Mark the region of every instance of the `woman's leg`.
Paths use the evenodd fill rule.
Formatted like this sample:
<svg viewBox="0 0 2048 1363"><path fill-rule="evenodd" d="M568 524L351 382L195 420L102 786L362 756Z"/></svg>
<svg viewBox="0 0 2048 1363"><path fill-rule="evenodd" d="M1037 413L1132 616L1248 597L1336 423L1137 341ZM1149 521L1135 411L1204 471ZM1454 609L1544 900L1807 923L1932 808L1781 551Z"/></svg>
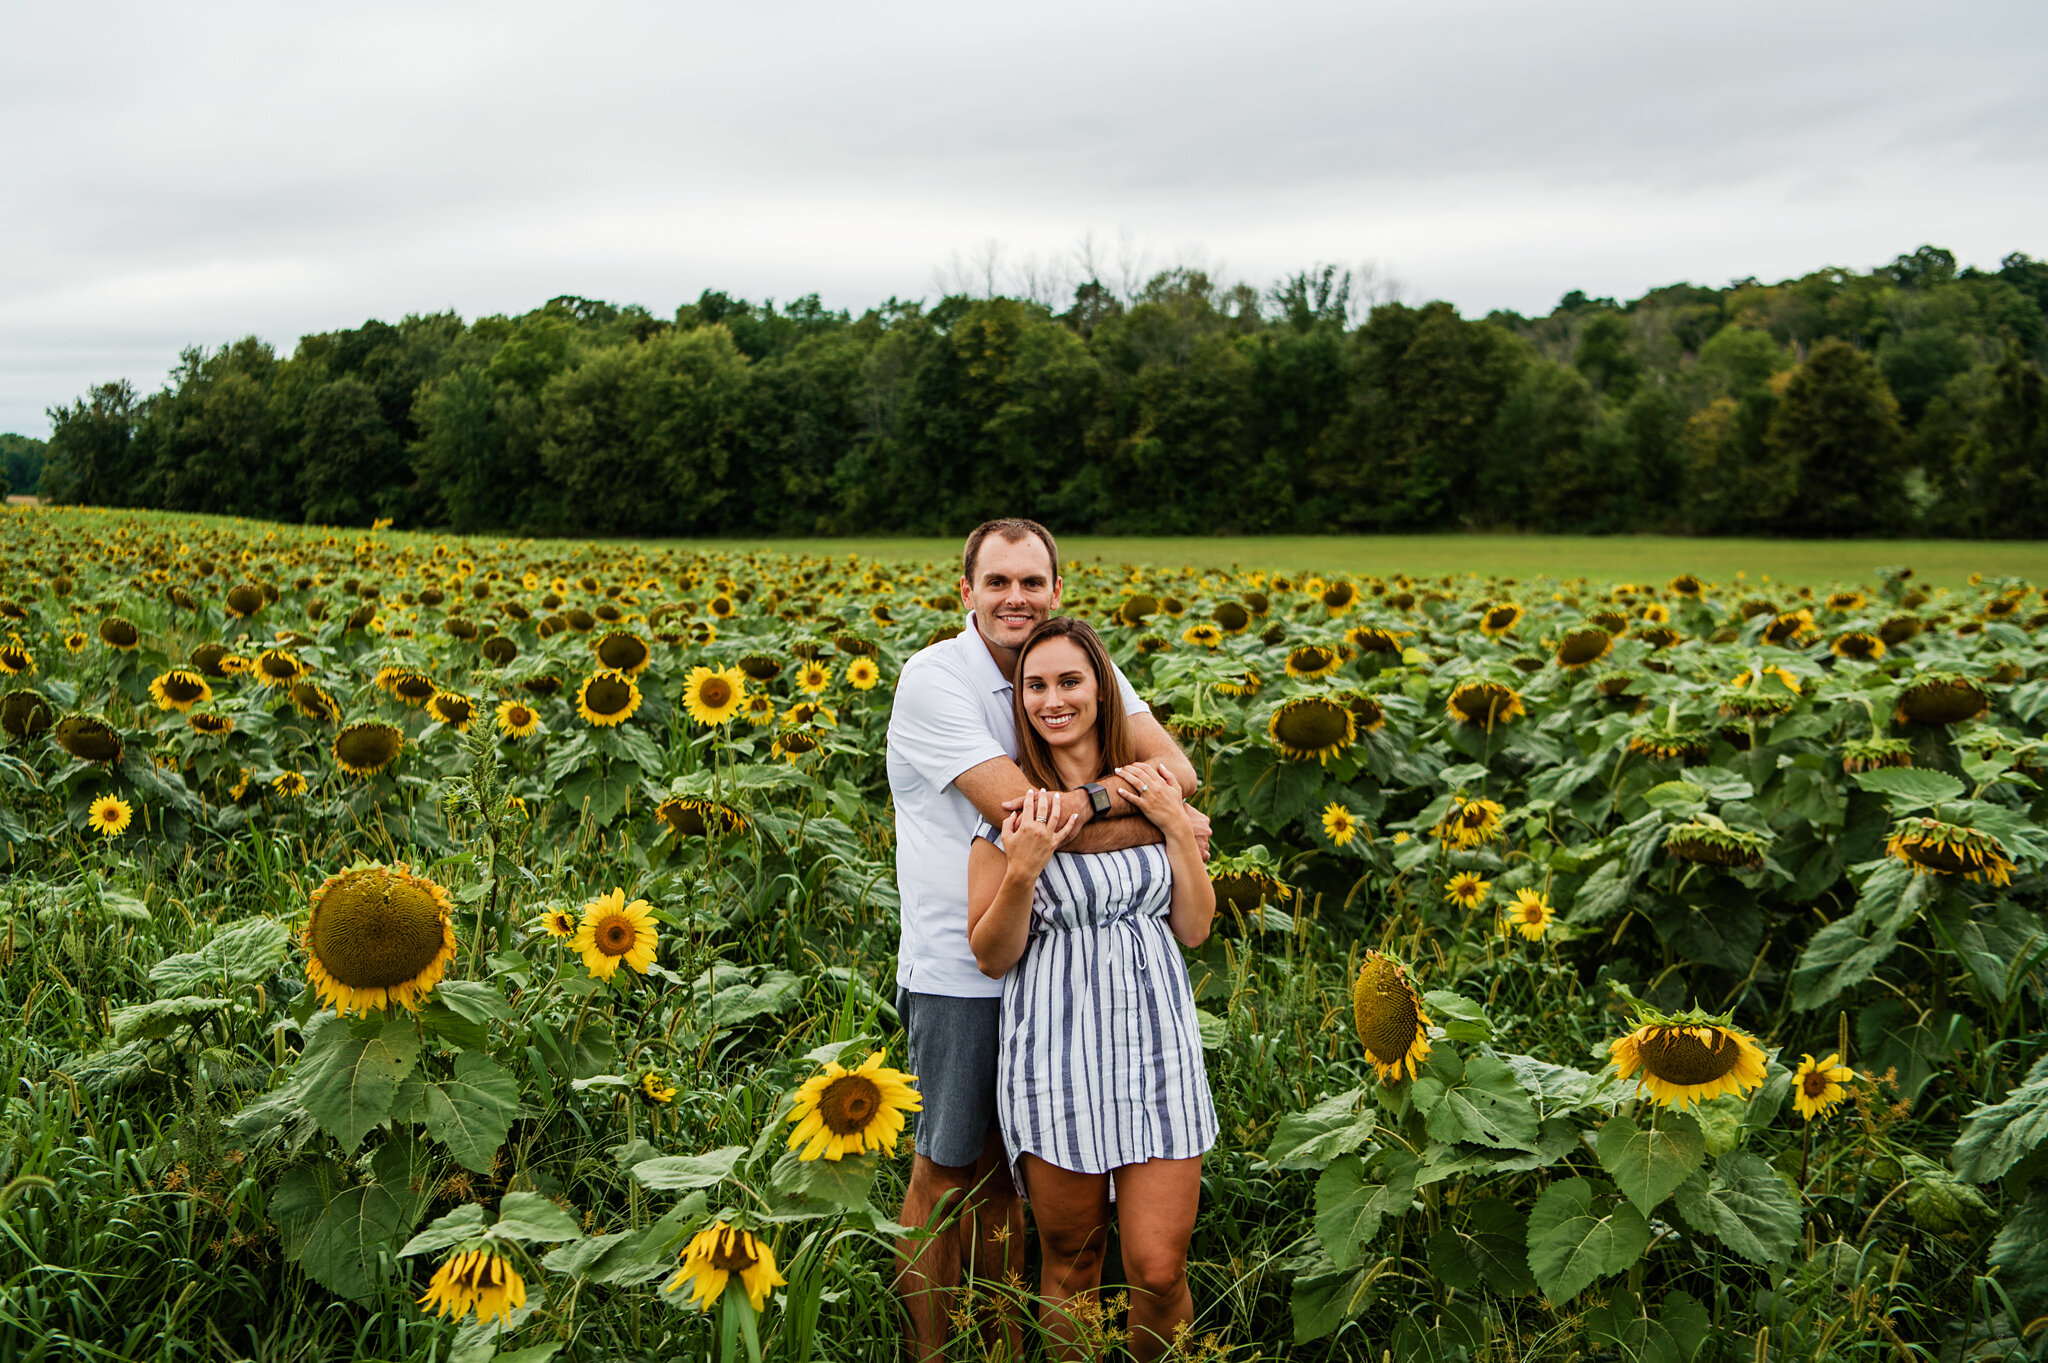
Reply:
<svg viewBox="0 0 2048 1363"><path fill-rule="evenodd" d="M1201 1157L1155 1160L1116 1169L1118 1223L1123 1266L1130 1285L1129 1350L1136 1363L1149 1363L1164 1353L1181 1325L1192 1321L1193 1313L1186 1268L1189 1245L1199 1204Z"/></svg>
<svg viewBox="0 0 2048 1363"><path fill-rule="evenodd" d="M1079 1330L1067 1307L1070 1299L1092 1295L1099 1285L1109 1217L1108 1176L1079 1173L1058 1168L1029 1153L1023 1156L1026 1185L1041 1244L1041 1325L1059 1345L1050 1355L1060 1359L1085 1357L1071 1346Z"/></svg>

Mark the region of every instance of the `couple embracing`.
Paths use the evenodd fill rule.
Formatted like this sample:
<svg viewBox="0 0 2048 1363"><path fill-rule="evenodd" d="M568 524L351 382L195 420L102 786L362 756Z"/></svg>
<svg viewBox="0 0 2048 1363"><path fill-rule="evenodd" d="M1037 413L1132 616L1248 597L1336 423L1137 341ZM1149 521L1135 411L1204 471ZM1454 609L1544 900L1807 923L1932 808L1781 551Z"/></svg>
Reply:
<svg viewBox="0 0 2048 1363"><path fill-rule="evenodd" d="M1139 1360L1157 1357L1192 1314L1185 1264L1199 1200L1201 1156L1218 1134L1186 969L1175 942L1196 947L1208 936L1215 900L1204 868L1209 822L1186 802L1196 774L1084 622L1056 615L1061 591L1057 544L1044 526L1022 519L984 523L966 541L960 590L969 614L961 633L913 655L899 678L887 737L887 768L895 809L901 914L897 1001L923 1100L902 1223L934 1232L899 1244L899 1281L917 1359L939 1358L954 1294L967 1269L997 1283L1023 1268L1023 1200L1028 1198L1040 1245L1044 1326L1056 1340L1075 1338L1070 1302L1099 1286L1113 1200L1130 1300L1130 1350Z"/></svg>

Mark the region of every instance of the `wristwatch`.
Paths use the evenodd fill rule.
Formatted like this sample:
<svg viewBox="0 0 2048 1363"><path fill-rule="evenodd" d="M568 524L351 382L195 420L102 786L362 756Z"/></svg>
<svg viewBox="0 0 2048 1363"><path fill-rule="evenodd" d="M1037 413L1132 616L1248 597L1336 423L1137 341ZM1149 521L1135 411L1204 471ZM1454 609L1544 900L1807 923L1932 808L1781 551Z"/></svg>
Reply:
<svg viewBox="0 0 2048 1363"><path fill-rule="evenodd" d="M1088 795L1094 817L1104 817L1110 812L1112 799L1108 791L1101 783L1090 782L1083 785L1081 789Z"/></svg>

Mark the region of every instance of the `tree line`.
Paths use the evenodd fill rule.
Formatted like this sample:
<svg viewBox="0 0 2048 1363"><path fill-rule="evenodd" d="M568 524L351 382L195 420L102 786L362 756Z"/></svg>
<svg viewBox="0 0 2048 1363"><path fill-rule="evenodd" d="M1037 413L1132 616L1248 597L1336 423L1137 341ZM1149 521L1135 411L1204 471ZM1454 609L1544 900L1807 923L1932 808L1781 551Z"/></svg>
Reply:
<svg viewBox="0 0 2048 1363"><path fill-rule="evenodd" d="M52 411L38 489L47 499L355 525L390 516L398 525L553 535L948 533L992 515L1029 515L1077 532L1148 534L1417 531L1463 529L1826 536L1918 534L2048 538L2048 262L2009 254L1995 271L1959 267L1950 251L1928 246L1866 273L1830 268L1780 282L1658 288L1627 302L1570 293L1546 316L1463 317L1448 303L1355 305L1350 275L1324 265L1261 290L1172 269L1127 294L1084 282L1064 310L1005 295L888 302L854 317L806 296L782 307L706 292L671 316L565 295L520 316L422 315L303 337L287 358L253 335L217 349L191 348L156 393L114 381Z"/></svg>

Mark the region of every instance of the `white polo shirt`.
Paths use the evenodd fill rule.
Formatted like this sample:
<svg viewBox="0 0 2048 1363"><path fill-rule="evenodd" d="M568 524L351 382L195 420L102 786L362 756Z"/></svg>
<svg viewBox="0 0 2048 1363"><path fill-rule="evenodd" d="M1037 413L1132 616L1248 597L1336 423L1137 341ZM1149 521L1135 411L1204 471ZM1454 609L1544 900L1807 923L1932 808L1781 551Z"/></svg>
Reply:
<svg viewBox="0 0 2048 1363"><path fill-rule="evenodd" d="M982 815L953 783L959 775L992 758L1017 756L1012 682L1004 677L979 635L971 612L960 635L918 651L904 666L896 685L886 744L887 771L895 809L897 880L901 901L897 983L907 991L957 997L998 997L1004 984L981 974L968 942L968 864L973 832ZM1150 712L1118 668L1115 677L1127 715Z"/></svg>

